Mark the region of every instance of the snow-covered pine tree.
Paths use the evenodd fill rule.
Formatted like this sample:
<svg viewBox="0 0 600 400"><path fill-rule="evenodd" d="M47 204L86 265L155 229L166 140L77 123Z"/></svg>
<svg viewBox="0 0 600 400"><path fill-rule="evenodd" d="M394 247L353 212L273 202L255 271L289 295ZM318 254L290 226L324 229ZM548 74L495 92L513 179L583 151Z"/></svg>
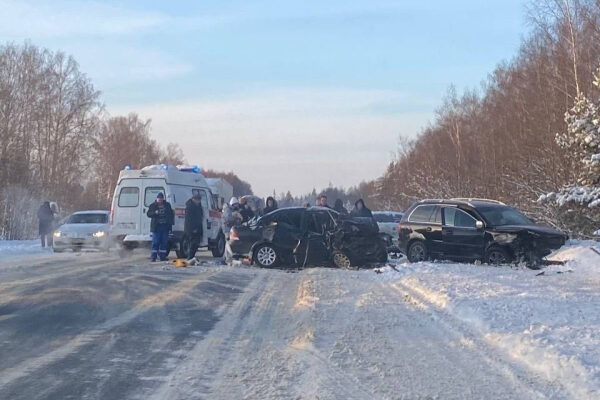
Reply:
<svg viewBox="0 0 600 400"><path fill-rule="evenodd" d="M577 181L562 188L557 192L553 192L540 197L539 201L543 203L552 203L565 210L565 221L570 221L565 225L582 224L578 227L571 226L571 230L589 234L600 228L600 101L593 102L584 95L580 93L575 100L574 106L565 114L566 132L557 134L556 139L557 144L567 152L571 158L575 160ZM600 67L594 75L594 85L600 88Z"/></svg>

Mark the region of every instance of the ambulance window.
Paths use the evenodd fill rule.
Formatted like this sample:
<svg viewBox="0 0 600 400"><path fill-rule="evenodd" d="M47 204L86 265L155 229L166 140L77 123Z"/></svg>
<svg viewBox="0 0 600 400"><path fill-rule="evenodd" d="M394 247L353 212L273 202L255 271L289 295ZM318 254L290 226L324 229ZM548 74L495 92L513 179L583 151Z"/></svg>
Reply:
<svg viewBox="0 0 600 400"><path fill-rule="evenodd" d="M137 207L139 203L139 189L136 187L122 187L119 193L118 204L119 207Z"/></svg>
<svg viewBox="0 0 600 400"><path fill-rule="evenodd" d="M208 208L208 201L209 203L208 197L205 190L197 189L192 189L192 192L193 194L200 193L201 197L201 204L204 210L207 210Z"/></svg>
<svg viewBox="0 0 600 400"><path fill-rule="evenodd" d="M151 205L156 200L158 193L163 193L161 194L165 195L165 191L163 187L147 187L145 190L145 198L144 203L146 207Z"/></svg>

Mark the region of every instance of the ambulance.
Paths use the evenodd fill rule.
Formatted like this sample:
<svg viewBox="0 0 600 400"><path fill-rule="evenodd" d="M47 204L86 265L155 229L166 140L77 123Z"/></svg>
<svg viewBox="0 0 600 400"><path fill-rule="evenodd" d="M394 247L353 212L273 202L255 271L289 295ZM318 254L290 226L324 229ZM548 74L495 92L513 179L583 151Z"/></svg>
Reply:
<svg viewBox="0 0 600 400"><path fill-rule="evenodd" d="M206 178L207 183L213 194L213 200L216 205L218 209L222 209L223 205L229 202L233 194L233 187L226 179L219 177L217 178Z"/></svg>
<svg viewBox="0 0 600 400"><path fill-rule="evenodd" d="M200 194L202 207L204 212L202 240L200 246L209 249L214 257L222 257L226 243L220 210L214 201L215 197L209 185L197 166L174 166L163 164L150 166L137 170L126 166L120 173L113 197L110 215L110 237L124 249L131 250L140 247L150 247L152 238L150 230L151 220L146 214L149 206L156 200L157 194L162 192L172 207L175 215L173 229L169 239L169 246L168 251L174 250L179 258L190 258L194 256L190 251L190 238L184 234L185 208L186 202L196 193Z"/></svg>

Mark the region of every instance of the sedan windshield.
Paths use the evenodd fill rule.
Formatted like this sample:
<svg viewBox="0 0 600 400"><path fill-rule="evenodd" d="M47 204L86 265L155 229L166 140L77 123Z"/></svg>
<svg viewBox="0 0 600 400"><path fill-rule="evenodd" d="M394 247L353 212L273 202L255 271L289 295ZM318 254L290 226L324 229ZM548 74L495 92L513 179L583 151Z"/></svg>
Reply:
<svg viewBox="0 0 600 400"><path fill-rule="evenodd" d="M523 225L531 225L534 223L520 212L510 207L504 206L495 206L493 207L482 207L477 209L489 224L493 226Z"/></svg>
<svg viewBox="0 0 600 400"><path fill-rule="evenodd" d="M93 214L89 214L73 214L67 219L66 223L71 224L103 224L108 223L108 215L99 213Z"/></svg>

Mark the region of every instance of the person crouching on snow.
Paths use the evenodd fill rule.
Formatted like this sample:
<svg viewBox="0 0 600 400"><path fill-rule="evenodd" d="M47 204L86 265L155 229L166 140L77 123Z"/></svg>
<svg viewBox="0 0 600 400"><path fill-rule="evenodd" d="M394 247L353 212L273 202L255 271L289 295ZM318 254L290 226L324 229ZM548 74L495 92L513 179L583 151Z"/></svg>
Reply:
<svg viewBox="0 0 600 400"><path fill-rule="evenodd" d="M171 205L166 201L165 201L163 193L158 193L156 201L149 206L147 216L151 218L152 245L151 256L151 260L156 261L158 255L161 261L167 261L167 250L169 235L172 229L174 222L174 214Z"/></svg>

